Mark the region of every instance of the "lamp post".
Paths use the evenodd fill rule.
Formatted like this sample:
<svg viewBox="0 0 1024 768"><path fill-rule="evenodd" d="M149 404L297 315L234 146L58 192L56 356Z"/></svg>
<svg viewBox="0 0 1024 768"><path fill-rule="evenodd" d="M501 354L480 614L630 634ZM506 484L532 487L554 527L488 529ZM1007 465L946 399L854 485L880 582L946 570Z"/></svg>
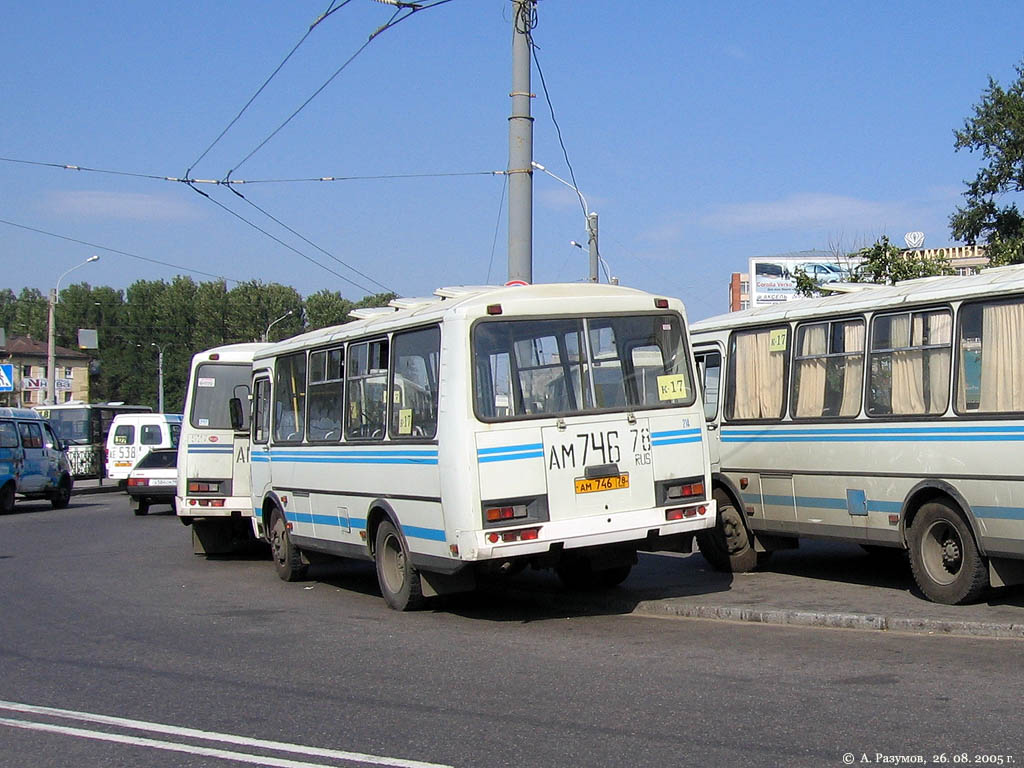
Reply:
<svg viewBox="0 0 1024 768"><path fill-rule="evenodd" d="M269 334L272 327L279 322L294 314L294 310L290 309L283 315L272 321L267 327L263 335L262 341L267 342L269 339Z"/></svg>
<svg viewBox="0 0 1024 768"><path fill-rule="evenodd" d="M151 341L150 346L158 348L158 401L159 413L164 413L164 388L163 371L164 349L166 345L161 345Z"/></svg>
<svg viewBox="0 0 1024 768"><path fill-rule="evenodd" d="M589 281L594 282L599 282L599 263L604 260L599 256L598 241L598 213L589 211L589 207L583 194L574 184L558 176L536 162L531 162L532 166L558 181L576 192L585 210L588 235L588 249L590 258ZM575 246L583 248L578 243L572 241Z"/></svg>
<svg viewBox="0 0 1024 768"><path fill-rule="evenodd" d="M55 391L55 308L59 298L60 283L64 277L72 271L85 265L99 260L99 255L92 255L84 261L63 272L57 279L55 288L51 291L49 299L48 324L47 386L46 395L46 404L56 404Z"/></svg>

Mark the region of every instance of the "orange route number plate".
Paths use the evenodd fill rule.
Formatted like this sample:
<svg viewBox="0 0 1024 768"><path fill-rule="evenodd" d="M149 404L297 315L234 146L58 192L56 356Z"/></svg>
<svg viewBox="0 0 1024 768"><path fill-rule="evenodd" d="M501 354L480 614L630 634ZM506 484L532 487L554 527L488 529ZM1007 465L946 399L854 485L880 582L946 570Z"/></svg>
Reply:
<svg viewBox="0 0 1024 768"><path fill-rule="evenodd" d="M603 491L625 489L629 487L629 476L627 472L619 475L606 477L594 478L579 478L575 479L575 494L581 494Z"/></svg>

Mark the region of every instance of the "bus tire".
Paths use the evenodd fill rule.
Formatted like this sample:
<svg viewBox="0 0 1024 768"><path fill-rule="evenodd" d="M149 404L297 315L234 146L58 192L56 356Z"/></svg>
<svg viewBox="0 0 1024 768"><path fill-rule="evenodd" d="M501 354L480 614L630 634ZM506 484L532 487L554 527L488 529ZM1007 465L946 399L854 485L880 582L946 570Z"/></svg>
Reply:
<svg viewBox="0 0 1024 768"><path fill-rule="evenodd" d="M284 581L293 582L301 579L306 575L307 567L302 561L301 552L291 541L285 518L280 509L275 508L271 515L269 538L273 563L278 576Z"/></svg>
<svg viewBox="0 0 1024 768"><path fill-rule="evenodd" d="M752 537L741 512L733 503L731 497L721 489L716 489L713 493L717 508L717 518L715 527L697 534L697 542L701 553L713 569L722 572L748 572L767 561L768 557L759 557L754 548Z"/></svg>
<svg viewBox="0 0 1024 768"><path fill-rule="evenodd" d="M55 509L63 509L69 506L71 497L72 485L70 478L63 476L50 499L52 508Z"/></svg>
<svg viewBox="0 0 1024 768"><path fill-rule="evenodd" d="M0 514L9 514L14 511L15 503L15 488L13 482L9 482L0 489Z"/></svg>
<svg viewBox="0 0 1024 768"><path fill-rule="evenodd" d="M421 581L419 573L413 565L404 541L394 524L389 520L383 520L376 531L374 558L379 586L383 597L388 606L399 611L415 610L423 606L424 600Z"/></svg>
<svg viewBox="0 0 1024 768"><path fill-rule="evenodd" d="M930 502L921 507L914 519L909 534L909 550L911 567L915 581L926 597L935 602L952 605L960 605L976 601L988 585L988 572L986 560L980 553L969 525L957 510L942 502Z"/></svg>

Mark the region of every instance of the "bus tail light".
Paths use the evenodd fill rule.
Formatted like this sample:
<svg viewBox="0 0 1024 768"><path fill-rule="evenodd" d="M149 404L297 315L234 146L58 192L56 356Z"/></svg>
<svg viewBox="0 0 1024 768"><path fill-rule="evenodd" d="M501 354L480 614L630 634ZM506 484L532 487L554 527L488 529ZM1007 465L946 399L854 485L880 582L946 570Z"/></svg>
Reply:
<svg viewBox="0 0 1024 768"><path fill-rule="evenodd" d="M527 509L526 505L508 505L504 506L487 508L485 511L485 518L487 522L498 522L520 518L525 518L527 515Z"/></svg>
<svg viewBox="0 0 1024 768"><path fill-rule="evenodd" d="M220 491L220 482L211 482L189 481L188 486L188 493L216 493Z"/></svg>
<svg viewBox="0 0 1024 768"><path fill-rule="evenodd" d="M499 532L491 532L487 534L487 538L488 542L495 544L499 542L508 543L520 541L534 541L539 539L539 535L540 527L529 528Z"/></svg>
<svg viewBox="0 0 1024 768"><path fill-rule="evenodd" d="M706 515L708 508L704 505L700 505L695 507L686 507L670 508L666 510L666 521L676 521Z"/></svg>
<svg viewBox="0 0 1024 768"><path fill-rule="evenodd" d="M666 488L666 495L668 499L700 498L704 498L705 494L705 488L704 484L701 480L700 482L694 482L677 485L671 485Z"/></svg>

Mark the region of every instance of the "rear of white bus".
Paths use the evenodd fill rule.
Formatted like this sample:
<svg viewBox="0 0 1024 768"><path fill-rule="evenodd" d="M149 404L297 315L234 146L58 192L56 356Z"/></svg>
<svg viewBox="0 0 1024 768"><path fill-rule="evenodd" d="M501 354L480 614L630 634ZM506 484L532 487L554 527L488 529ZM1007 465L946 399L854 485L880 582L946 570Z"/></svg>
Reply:
<svg viewBox="0 0 1024 768"><path fill-rule="evenodd" d="M514 312L514 301L488 306L488 317L475 322L471 331L474 414L478 424L470 459L476 470L476 525L459 533L458 550L462 559L552 566L568 586L610 586L626 578L639 550L676 549L691 552L693 535L715 524L715 505L710 493L710 474L705 423L695 380L682 303L644 293L606 287L595 305L595 298L559 301L560 317L530 317Z"/></svg>
<svg viewBox="0 0 1024 768"><path fill-rule="evenodd" d="M199 353L193 357L178 455L177 512L183 523L192 526L194 551L199 555L229 552L252 540L254 536L252 499L250 493L248 421L237 431L232 428L229 405L231 398L239 398L247 404L252 371L251 354L233 354L230 346Z"/></svg>

